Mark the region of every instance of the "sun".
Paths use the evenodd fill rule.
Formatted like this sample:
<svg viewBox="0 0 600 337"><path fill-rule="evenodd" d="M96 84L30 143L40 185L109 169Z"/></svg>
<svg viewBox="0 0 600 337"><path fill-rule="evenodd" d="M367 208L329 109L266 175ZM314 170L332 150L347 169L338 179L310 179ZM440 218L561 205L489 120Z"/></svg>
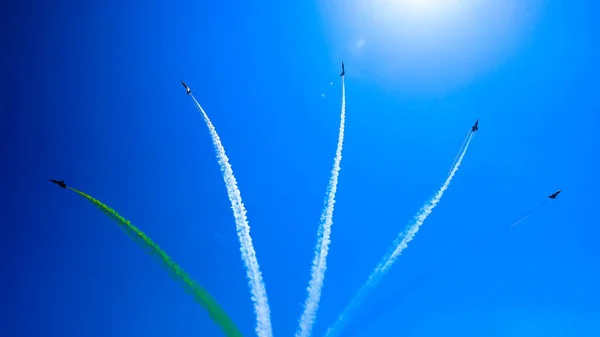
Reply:
<svg viewBox="0 0 600 337"><path fill-rule="evenodd" d="M446 1L446 3L449 1L429 0L407 0L409 1L405 1L408 8L413 10L414 11L419 11L421 12L435 10L436 8L438 9L443 6Z"/></svg>
<svg viewBox="0 0 600 337"><path fill-rule="evenodd" d="M346 0L342 1L323 1L323 12L331 23L331 34L340 50L353 56L354 65L361 65L365 76L376 76L382 83L422 92L442 92L455 89L468 84L503 63L529 35L543 5L544 0L502 0L498 1L480 0Z"/></svg>
<svg viewBox="0 0 600 337"><path fill-rule="evenodd" d="M402 16L407 16L412 19L423 20L429 20L450 19L464 8L466 4L474 1L464 0L375 0L373 3L374 7L380 10L388 12L388 15L397 16L402 12Z"/></svg>

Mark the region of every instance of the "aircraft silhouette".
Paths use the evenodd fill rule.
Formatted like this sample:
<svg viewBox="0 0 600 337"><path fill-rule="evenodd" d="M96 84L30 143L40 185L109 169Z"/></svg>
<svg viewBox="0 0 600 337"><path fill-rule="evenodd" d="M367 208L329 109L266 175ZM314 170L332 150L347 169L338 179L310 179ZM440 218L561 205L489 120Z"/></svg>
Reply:
<svg viewBox="0 0 600 337"><path fill-rule="evenodd" d="M181 80L182 85L185 87L187 94L190 94L191 93L191 89Z"/></svg>
<svg viewBox="0 0 600 337"><path fill-rule="evenodd" d="M479 122L478 118L477 120L473 126L471 130L473 132L478 131L478 120Z"/></svg>
<svg viewBox="0 0 600 337"><path fill-rule="evenodd" d="M340 76L344 76L345 75L344 64L342 60L342 71L340 75Z"/></svg>
<svg viewBox="0 0 600 337"><path fill-rule="evenodd" d="M64 180L56 181L58 180L48 179L55 184L59 185L60 187L64 189L66 188L66 184L65 184Z"/></svg>
<svg viewBox="0 0 600 337"><path fill-rule="evenodd" d="M560 193L561 193L562 190L558 190L558 191L549 196L548 197L552 199L556 199L557 195Z"/></svg>

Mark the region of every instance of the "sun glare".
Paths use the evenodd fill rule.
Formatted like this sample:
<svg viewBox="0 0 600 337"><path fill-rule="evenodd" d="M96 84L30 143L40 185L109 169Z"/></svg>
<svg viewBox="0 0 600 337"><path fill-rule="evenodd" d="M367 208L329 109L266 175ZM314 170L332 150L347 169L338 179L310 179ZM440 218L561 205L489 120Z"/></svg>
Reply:
<svg viewBox="0 0 600 337"><path fill-rule="evenodd" d="M397 0L392 2L398 3L399 8L416 14L437 13L442 13L456 6L458 1L454 0Z"/></svg>
<svg viewBox="0 0 600 337"><path fill-rule="evenodd" d="M386 11L390 14L396 14L403 13L412 16L418 16L424 18L435 16L442 17L440 16L451 15L461 9L468 0L374 0L372 3L373 7L381 9Z"/></svg>
<svg viewBox="0 0 600 337"><path fill-rule="evenodd" d="M465 15L465 10L469 10L469 5L473 4L475 0L374 0L369 2L374 14L384 20L411 22L422 27L433 27L441 24L444 22L452 22Z"/></svg>
<svg viewBox="0 0 600 337"><path fill-rule="evenodd" d="M420 11L424 11L434 9L436 6L438 1L434 0L411 0L413 1L408 1L408 4L415 10Z"/></svg>
<svg viewBox="0 0 600 337"><path fill-rule="evenodd" d="M341 2L326 2L326 11L335 22L332 32L340 44L340 56L349 53L355 58L354 62L363 63L365 75L369 73L380 79L386 78L412 87L433 88L448 88L459 83L465 83L481 75L500 64L525 35L527 26L532 24L541 0L505 0L499 1L477 0L348 0Z"/></svg>

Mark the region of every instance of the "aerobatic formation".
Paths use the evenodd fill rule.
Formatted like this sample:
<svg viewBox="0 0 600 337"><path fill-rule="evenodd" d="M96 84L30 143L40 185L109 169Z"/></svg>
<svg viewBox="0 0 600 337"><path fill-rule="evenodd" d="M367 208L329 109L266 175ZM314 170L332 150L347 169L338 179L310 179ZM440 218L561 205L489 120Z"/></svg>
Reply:
<svg viewBox="0 0 600 337"><path fill-rule="evenodd" d="M217 162L221 171L233 213L236 231L239 239L241 256L246 270L246 274L256 317L255 333L260 337L273 337L268 299L250 232L250 228L239 189L223 145L215 128L205 111L195 98L186 82L180 81L195 105L208 129L215 149ZM331 237L335 199L341 165L346 113L345 80L345 65L341 62L341 108L338 141L329 183L326 190L325 202L317 232L317 237L306 299L295 337L307 337L311 335L313 326L316 319L327 266L327 258ZM380 261L333 324L326 331L326 336L333 336L341 333L347 321L369 293L373 290L415 236L427 218L440 201L464 159L470 144L479 128L478 118L465 137L442 185L424 204L398 235L387 254ZM110 217L133 239L157 258L175 280L179 281L201 306L206 309L210 317L219 325L226 336L242 336L241 332L215 300L162 250L151 239L112 209L96 199L67 185L63 180L49 179L53 183L63 189L68 189L87 199ZM562 190L558 190L516 222L506 228L512 228L530 216L552 199L556 199Z"/></svg>

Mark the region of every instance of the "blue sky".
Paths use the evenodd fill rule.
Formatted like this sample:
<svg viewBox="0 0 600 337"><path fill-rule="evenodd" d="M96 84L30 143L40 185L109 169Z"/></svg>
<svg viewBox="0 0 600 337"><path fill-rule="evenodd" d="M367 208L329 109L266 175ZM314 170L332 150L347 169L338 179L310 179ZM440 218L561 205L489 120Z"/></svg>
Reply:
<svg viewBox="0 0 600 337"><path fill-rule="evenodd" d="M597 4L591 2L507 1L502 5L487 5L480 1L449 1L462 7L435 10L396 6L393 1L369 2L225 3L202 1L107 1L100 3L64 1L3 4L2 34L5 50L2 67L2 146L4 175L2 252L7 270L2 295L6 300L0 336L221 336L219 328L167 273L101 212L76 195L58 189L46 179L57 177L107 203L145 232L218 300L247 337L253 335L255 321L230 205L207 129L178 80L185 79L215 124L230 159L248 212L251 233L269 298L274 336L293 335L302 311L319 220L336 146L340 103L339 61L346 62L347 124L327 272L314 336L324 333L418 209L439 188L467 130L480 117L480 129L447 193L393 268L353 318L343 336L397 335L427 337L445 334L468 336L590 336L600 334L600 291L597 201L600 141L596 131L600 126L598 94ZM562 188L564 193L512 230L479 242L479 238L520 218L552 192Z"/></svg>

